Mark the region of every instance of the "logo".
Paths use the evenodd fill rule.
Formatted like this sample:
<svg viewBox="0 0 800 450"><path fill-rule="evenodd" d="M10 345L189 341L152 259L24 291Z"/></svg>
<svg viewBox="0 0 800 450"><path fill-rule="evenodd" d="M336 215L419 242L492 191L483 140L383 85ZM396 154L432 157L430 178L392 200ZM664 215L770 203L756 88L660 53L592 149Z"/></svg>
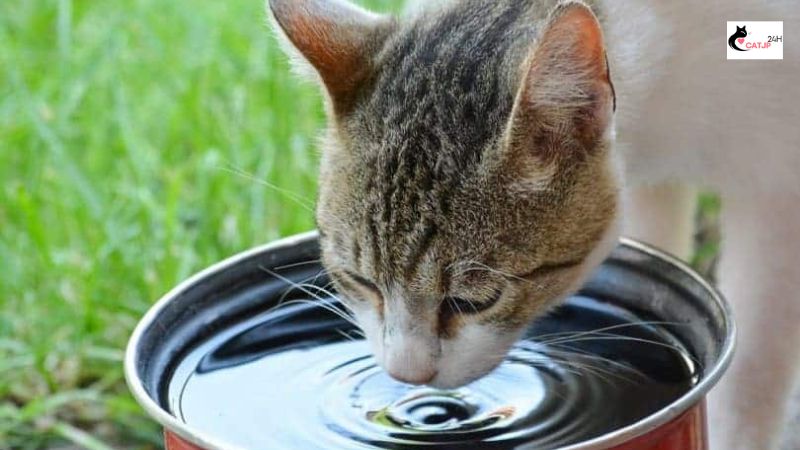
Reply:
<svg viewBox="0 0 800 450"><path fill-rule="evenodd" d="M783 21L728 21L727 26L727 59L783 59Z"/></svg>

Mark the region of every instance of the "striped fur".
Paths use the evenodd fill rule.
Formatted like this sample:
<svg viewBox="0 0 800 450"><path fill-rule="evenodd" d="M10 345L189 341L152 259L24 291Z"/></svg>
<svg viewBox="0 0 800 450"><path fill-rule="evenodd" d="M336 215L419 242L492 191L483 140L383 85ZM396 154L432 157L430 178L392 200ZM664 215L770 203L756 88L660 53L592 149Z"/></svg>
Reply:
<svg viewBox="0 0 800 450"><path fill-rule="evenodd" d="M352 303L380 362L399 379L455 386L484 373L496 364L524 325L570 291L616 237L618 178L611 156L609 130L613 99L598 20L586 5L578 2L461 0L404 21L373 16L340 2L272 0L271 7L287 38L320 74L328 100L330 125L324 140L317 219L321 231L324 262L349 298L366 297L372 301ZM342 71L330 61L359 62L357 69ZM368 281L373 289L353 289L354 276ZM479 346L470 336L495 336ZM489 354L469 356L478 347ZM346 11L347 21L335 22ZM354 50L353 41L366 43ZM375 22L373 32L363 26Z"/></svg>

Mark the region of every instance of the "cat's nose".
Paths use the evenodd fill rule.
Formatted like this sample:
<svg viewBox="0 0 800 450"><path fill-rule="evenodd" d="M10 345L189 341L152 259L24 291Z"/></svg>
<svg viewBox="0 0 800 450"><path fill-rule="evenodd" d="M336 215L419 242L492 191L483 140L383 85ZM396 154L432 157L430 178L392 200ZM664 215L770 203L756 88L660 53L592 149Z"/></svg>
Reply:
<svg viewBox="0 0 800 450"><path fill-rule="evenodd" d="M422 342L407 339L402 341L397 345L389 348L385 355L382 366L391 377L399 381L410 384L419 385L428 383L436 377L437 373L437 369L436 362L431 353L425 349L428 347Z"/></svg>
<svg viewBox="0 0 800 450"><path fill-rule="evenodd" d="M393 327L388 325L385 329L382 356L382 365L389 375L399 381L416 385L428 383L436 377L437 371L437 359L439 344L437 338L427 327L413 323L409 317L405 317L410 320L397 322ZM394 311L393 318L396 320L403 315Z"/></svg>
<svg viewBox="0 0 800 450"><path fill-rule="evenodd" d="M401 382L414 385L423 385L428 383L434 379L437 374L437 370L410 371L391 369L392 368L386 370L391 377Z"/></svg>

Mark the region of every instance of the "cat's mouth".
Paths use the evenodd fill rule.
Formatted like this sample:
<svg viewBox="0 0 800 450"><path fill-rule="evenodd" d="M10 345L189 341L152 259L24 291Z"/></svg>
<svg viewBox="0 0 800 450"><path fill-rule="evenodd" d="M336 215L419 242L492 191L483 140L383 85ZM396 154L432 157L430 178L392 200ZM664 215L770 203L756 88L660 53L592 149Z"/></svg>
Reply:
<svg viewBox="0 0 800 450"><path fill-rule="evenodd" d="M407 370L403 371L394 370L386 365L384 361L378 361L383 371L393 379L404 384L428 387L441 390L446 390L459 388L476 381L493 372L504 361L507 351L495 353L499 355L490 359L482 358L476 358L472 360L458 358L458 354L450 358L446 357L435 362L434 367L411 371Z"/></svg>
<svg viewBox="0 0 800 450"><path fill-rule="evenodd" d="M432 379L428 382L423 384L426 386L441 390L455 389L471 383L481 378L487 374L485 374L471 379L459 380L450 380L441 378L437 376Z"/></svg>
<svg viewBox="0 0 800 450"><path fill-rule="evenodd" d="M438 371L434 369L434 370L427 372L419 372L415 374L408 374L394 373L384 368L393 379L406 384L417 385L424 385L438 388L440 386L435 386L436 380L438 376Z"/></svg>

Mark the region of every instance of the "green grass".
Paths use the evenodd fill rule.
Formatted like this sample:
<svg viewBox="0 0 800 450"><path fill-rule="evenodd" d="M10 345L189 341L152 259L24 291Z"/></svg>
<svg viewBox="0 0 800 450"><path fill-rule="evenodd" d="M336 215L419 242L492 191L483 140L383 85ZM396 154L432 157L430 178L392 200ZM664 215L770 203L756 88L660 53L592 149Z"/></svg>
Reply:
<svg viewBox="0 0 800 450"><path fill-rule="evenodd" d="M317 156L315 137L324 120L317 88L294 81L283 57L267 29L262 0L114 0L29 0L0 2L0 386L0 448L41 448L69 443L88 448L159 448L159 429L146 418L126 391L122 373L123 347L132 328L151 303L180 280L215 261L252 246L313 227L312 213L292 199L293 195L314 203ZM371 6L396 7L398 2L373 1Z"/></svg>
<svg viewBox="0 0 800 450"><path fill-rule="evenodd" d="M317 155L314 137L324 121L316 88L296 82L266 27L262 0L94 0L25 0L0 3L0 448L42 448L69 444L93 449L161 447L158 427L147 419L126 391L121 366L125 341L138 319L158 297L188 275L231 254L282 236L313 228L312 213L292 198L296 196L311 204L315 196ZM367 1L378 9L397 8L400 1Z"/></svg>

